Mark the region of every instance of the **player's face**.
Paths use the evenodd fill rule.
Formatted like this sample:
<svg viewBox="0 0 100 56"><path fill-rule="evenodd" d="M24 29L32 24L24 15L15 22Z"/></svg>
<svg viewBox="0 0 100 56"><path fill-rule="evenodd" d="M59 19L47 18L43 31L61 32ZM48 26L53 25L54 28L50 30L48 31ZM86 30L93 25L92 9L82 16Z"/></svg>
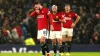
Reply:
<svg viewBox="0 0 100 56"><path fill-rule="evenodd" d="M40 4L35 4L34 8L37 10L40 9Z"/></svg>
<svg viewBox="0 0 100 56"><path fill-rule="evenodd" d="M57 11L57 7L55 5L53 8L52 6L52 11L55 12Z"/></svg>
<svg viewBox="0 0 100 56"><path fill-rule="evenodd" d="M70 12L70 5L66 5L65 8L65 10L67 13Z"/></svg>

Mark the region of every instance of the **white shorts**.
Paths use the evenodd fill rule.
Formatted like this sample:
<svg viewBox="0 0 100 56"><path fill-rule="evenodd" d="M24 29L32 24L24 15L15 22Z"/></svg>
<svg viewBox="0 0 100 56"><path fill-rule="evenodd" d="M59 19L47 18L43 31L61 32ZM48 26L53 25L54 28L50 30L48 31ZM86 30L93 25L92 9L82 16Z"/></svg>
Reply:
<svg viewBox="0 0 100 56"><path fill-rule="evenodd" d="M50 31L50 39L52 39L61 38L62 39L61 35L61 31Z"/></svg>
<svg viewBox="0 0 100 56"><path fill-rule="evenodd" d="M38 30L37 39L39 39L43 36L46 37L47 40L49 37L49 31L46 29L41 29L43 30Z"/></svg>
<svg viewBox="0 0 100 56"><path fill-rule="evenodd" d="M73 28L62 28L62 35L74 36L73 35Z"/></svg>

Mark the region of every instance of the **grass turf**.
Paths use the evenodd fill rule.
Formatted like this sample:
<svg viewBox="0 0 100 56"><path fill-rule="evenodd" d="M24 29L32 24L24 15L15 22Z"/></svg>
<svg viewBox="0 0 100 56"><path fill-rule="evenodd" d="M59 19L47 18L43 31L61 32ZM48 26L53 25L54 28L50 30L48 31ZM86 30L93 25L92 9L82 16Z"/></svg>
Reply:
<svg viewBox="0 0 100 56"><path fill-rule="evenodd" d="M0 56L42 56L41 53L0 53ZM100 56L100 52L71 52L71 55L69 56ZM53 56L53 53L51 53L51 56ZM64 56L67 56L65 54L67 53L64 53Z"/></svg>

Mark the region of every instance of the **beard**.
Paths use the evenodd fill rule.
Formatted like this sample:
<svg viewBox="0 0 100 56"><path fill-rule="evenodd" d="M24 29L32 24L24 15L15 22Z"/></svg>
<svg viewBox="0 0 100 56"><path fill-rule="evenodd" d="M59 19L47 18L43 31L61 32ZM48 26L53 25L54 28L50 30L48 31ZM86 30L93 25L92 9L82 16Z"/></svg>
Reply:
<svg viewBox="0 0 100 56"><path fill-rule="evenodd" d="M53 11L53 13L57 13L57 11Z"/></svg>
<svg viewBox="0 0 100 56"><path fill-rule="evenodd" d="M65 10L66 13L69 13L71 11L69 10Z"/></svg>

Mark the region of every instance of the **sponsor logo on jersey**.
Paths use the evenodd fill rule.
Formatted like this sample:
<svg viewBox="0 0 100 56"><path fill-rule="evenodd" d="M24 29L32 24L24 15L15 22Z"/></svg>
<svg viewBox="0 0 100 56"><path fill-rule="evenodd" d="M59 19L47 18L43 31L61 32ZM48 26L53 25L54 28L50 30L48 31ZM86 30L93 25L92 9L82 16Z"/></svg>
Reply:
<svg viewBox="0 0 100 56"><path fill-rule="evenodd" d="M55 17L58 18L58 16Z"/></svg>
<svg viewBox="0 0 100 56"><path fill-rule="evenodd" d="M66 14L62 15L62 18L66 17L65 16L65 15Z"/></svg>
<svg viewBox="0 0 100 56"><path fill-rule="evenodd" d="M44 18L44 15L38 15L37 18Z"/></svg>
<svg viewBox="0 0 100 56"><path fill-rule="evenodd" d="M64 17L65 20L71 20L71 18L69 17Z"/></svg>

